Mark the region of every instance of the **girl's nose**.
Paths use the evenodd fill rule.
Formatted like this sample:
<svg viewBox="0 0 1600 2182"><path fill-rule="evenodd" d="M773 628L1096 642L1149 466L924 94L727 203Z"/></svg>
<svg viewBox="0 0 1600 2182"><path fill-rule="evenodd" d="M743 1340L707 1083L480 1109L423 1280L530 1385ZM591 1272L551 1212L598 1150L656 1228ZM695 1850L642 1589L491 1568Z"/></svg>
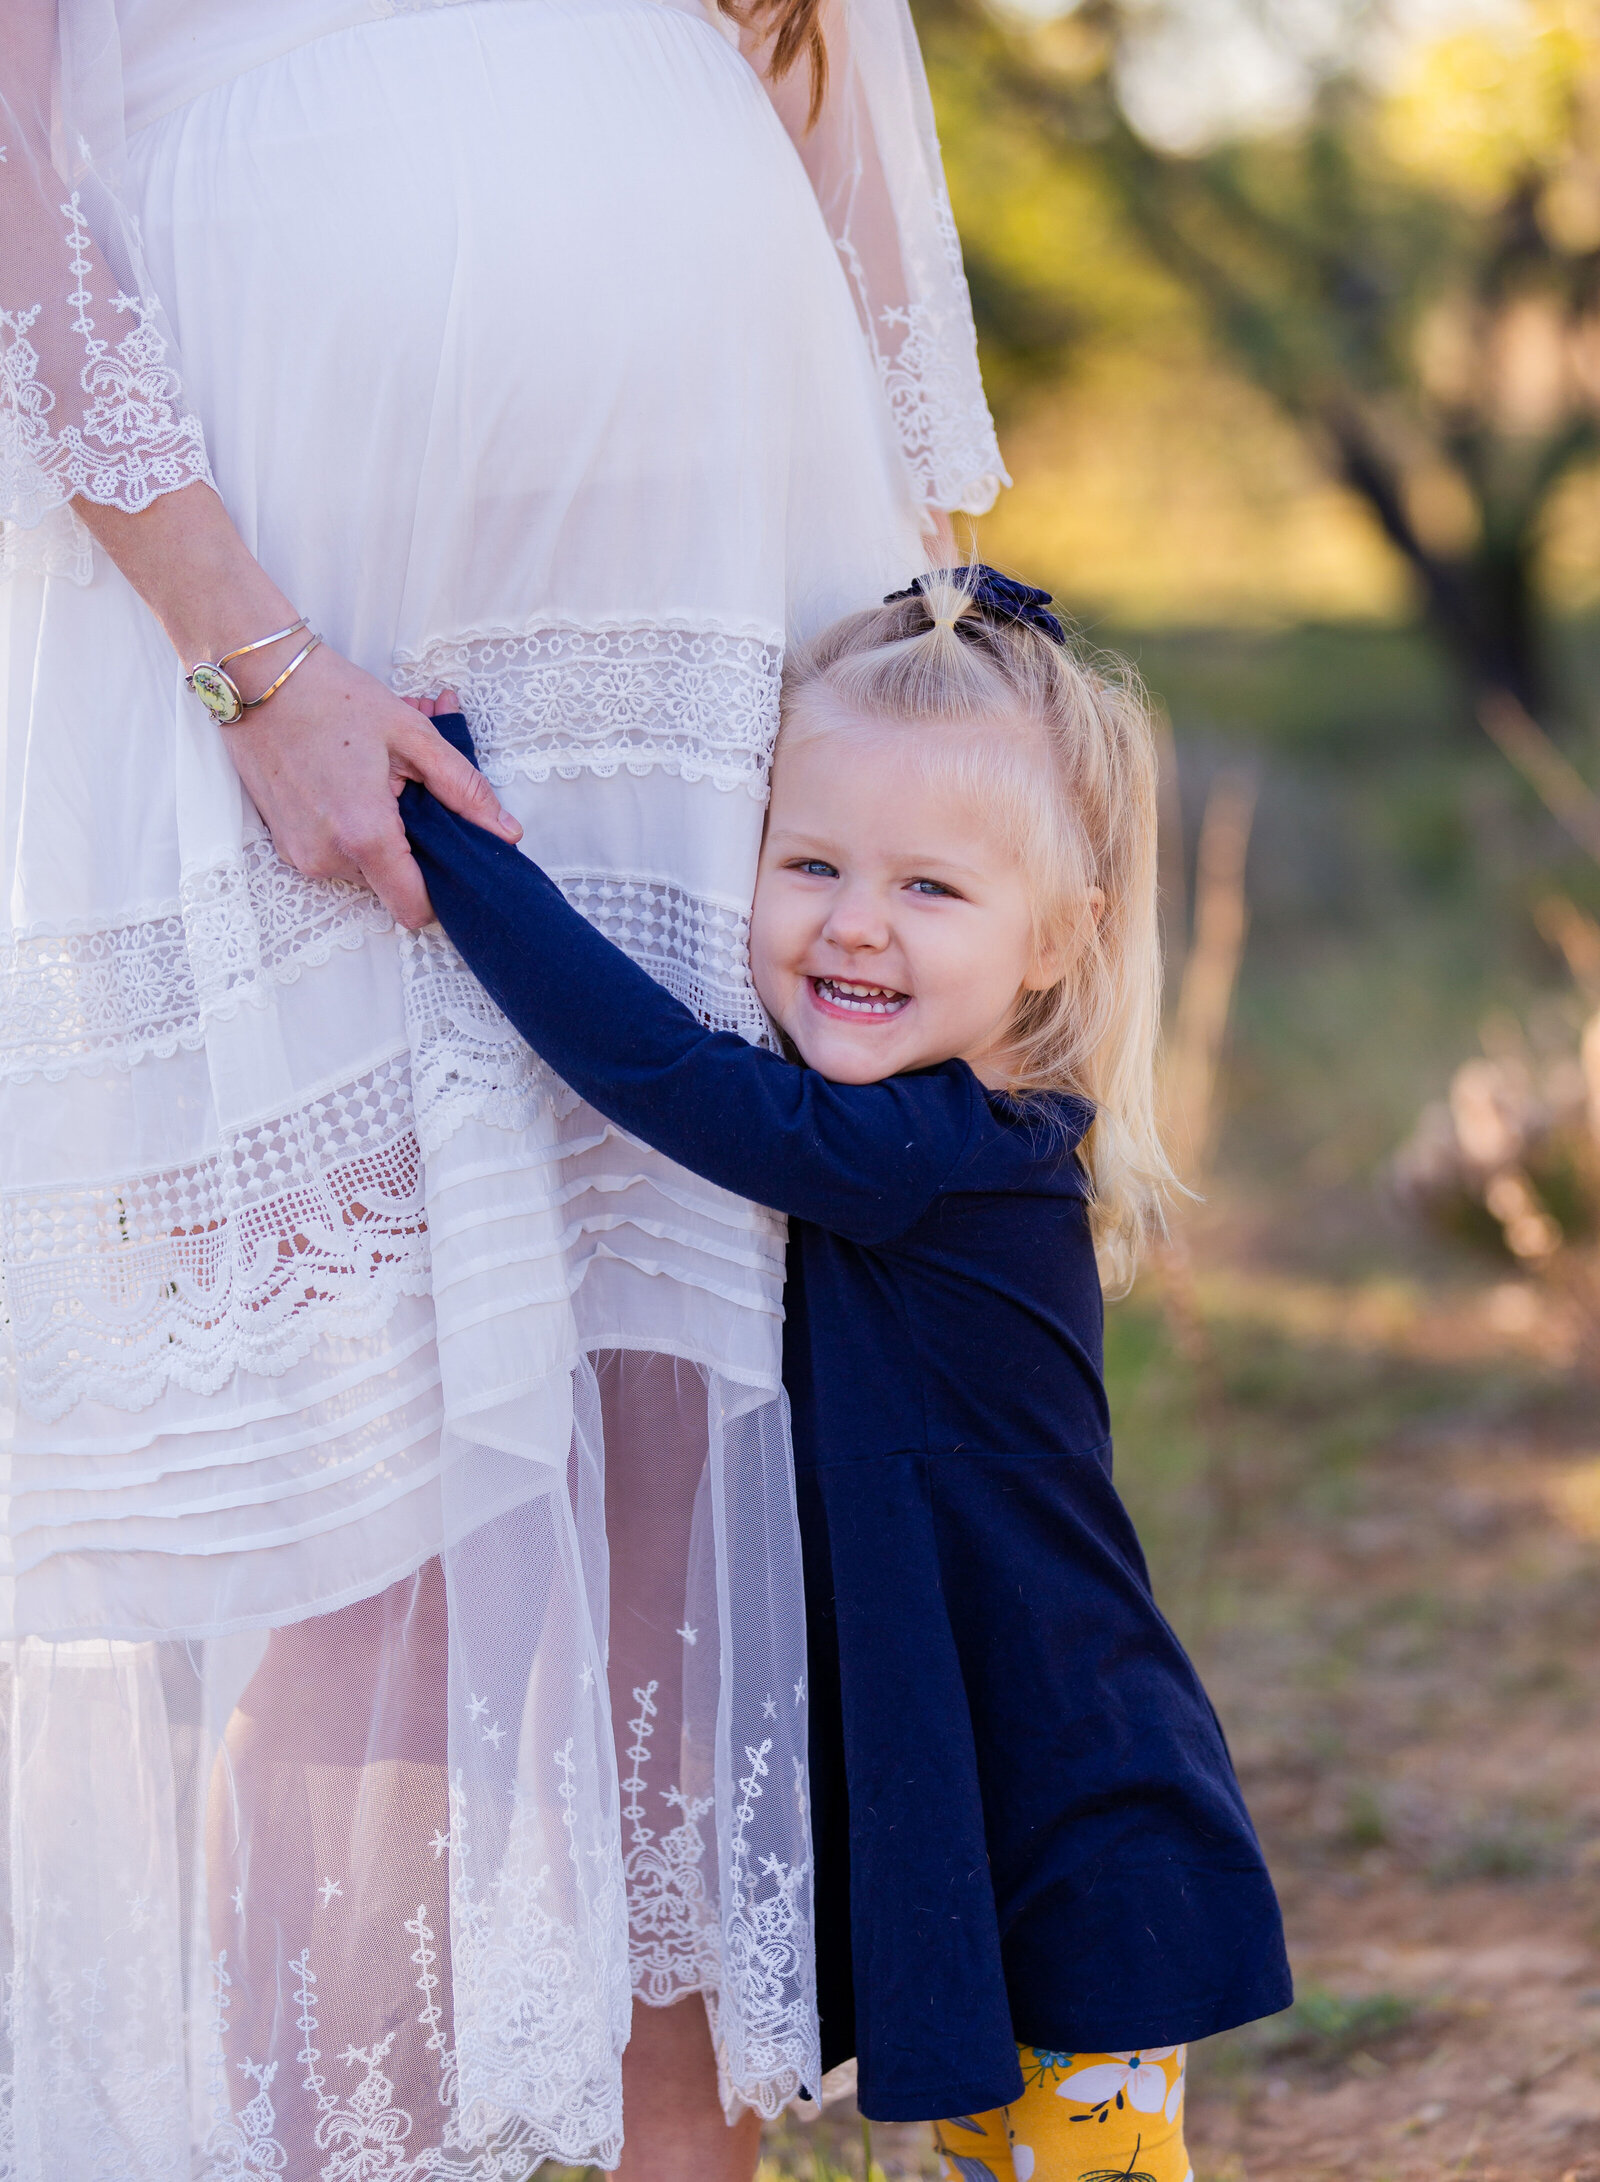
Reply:
<svg viewBox="0 0 1600 2182"><path fill-rule="evenodd" d="M889 943L889 928L881 910L870 897L847 892L835 901L824 928L824 937L831 945L850 953L882 951Z"/></svg>

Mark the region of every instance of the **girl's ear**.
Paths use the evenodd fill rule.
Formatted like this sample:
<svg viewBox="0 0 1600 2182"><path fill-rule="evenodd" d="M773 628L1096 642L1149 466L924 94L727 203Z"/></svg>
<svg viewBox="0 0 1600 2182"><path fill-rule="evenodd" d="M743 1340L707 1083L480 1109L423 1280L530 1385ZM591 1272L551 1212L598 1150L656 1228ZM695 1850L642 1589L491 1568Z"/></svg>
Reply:
<svg viewBox="0 0 1600 2182"><path fill-rule="evenodd" d="M1085 900L1089 931L1085 930L1085 920L1081 916L1065 935L1047 944L1043 939L1036 943L1033 962L1022 984L1025 991L1045 991L1060 983L1067 975L1093 929L1097 927L1104 913L1105 897L1102 888L1095 886L1088 889Z"/></svg>

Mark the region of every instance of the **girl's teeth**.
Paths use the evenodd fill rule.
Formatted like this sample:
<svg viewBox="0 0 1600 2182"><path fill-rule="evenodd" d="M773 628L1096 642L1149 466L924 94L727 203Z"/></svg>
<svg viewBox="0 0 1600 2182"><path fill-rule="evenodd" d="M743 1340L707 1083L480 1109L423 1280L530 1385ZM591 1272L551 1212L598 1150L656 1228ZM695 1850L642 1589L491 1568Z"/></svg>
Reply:
<svg viewBox="0 0 1600 2182"><path fill-rule="evenodd" d="M883 1015L895 1012L904 1004L906 996L896 991L857 983L818 978L815 982L818 991L835 1005L869 1014Z"/></svg>

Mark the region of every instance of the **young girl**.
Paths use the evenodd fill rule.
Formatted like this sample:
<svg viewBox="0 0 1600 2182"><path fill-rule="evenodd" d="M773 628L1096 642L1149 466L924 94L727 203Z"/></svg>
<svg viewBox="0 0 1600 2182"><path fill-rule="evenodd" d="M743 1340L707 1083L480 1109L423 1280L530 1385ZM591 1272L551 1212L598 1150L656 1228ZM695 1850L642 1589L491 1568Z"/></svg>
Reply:
<svg viewBox="0 0 1600 2182"><path fill-rule="evenodd" d="M1139 1544L1114 1490L1101 1360L1101 1264L1124 1283L1170 1179L1151 1112L1159 998L1153 743L1136 695L1074 656L1043 595L981 569L934 576L836 625L790 667L751 926L751 970L783 1055L711 1031L595 931L520 852L408 787L401 806L439 918L491 995L550 1065L615 1124L715 1182L790 1215L785 1361L806 1556L821 2016L825 2066L856 2053L861 2111L874 2119L936 2119L949 2164L962 2178L1187 2181L1181 2121L1184 2043L1285 2007L1291 1992L1276 1902L1214 1712L1152 1596ZM803 1703L799 1686L768 1693L769 1709Z"/></svg>

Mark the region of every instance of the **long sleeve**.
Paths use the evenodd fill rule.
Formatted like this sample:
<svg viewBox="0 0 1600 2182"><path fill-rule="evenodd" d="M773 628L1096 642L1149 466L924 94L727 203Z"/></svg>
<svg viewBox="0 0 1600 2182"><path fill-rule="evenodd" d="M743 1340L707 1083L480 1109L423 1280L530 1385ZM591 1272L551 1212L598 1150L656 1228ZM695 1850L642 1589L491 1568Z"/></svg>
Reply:
<svg viewBox="0 0 1600 2182"><path fill-rule="evenodd" d="M1008 482L981 382L972 311L924 67L907 0L824 0L820 16L828 53L827 90L815 122L810 117L810 71L803 59L775 83L766 71L767 41L746 31L739 40L757 69L813 183L822 214L846 271L917 493L931 507L983 514Z"/></svg>
<svg viewBox="0 0 1600 2182"><path fill-rule="evenodd" d="M136 226L117 196L123 129L120 58L114 0L8 0L0 44L0 518L26 533L78 496L135 512L161 493L210 476L200 423L185 407L171 344L158 304L141 272ZM0 552L0 562L19 558L15 530Z"/></svg>
<svg viewBox="0 0 1600 2182"><path fill-rule="evenodd" d="M691 1170L747 1198L863 1242L883 1241L912 1225L963 1157L983 1102L976 1080L960 1063L868 1086L839 1085L728 1033L713 1033L572 908L541 869L509 844L458 818L413 784L401 796L401 812L441 924L473 972L518 1031L565 1081L609 1120Z"/></svg>

